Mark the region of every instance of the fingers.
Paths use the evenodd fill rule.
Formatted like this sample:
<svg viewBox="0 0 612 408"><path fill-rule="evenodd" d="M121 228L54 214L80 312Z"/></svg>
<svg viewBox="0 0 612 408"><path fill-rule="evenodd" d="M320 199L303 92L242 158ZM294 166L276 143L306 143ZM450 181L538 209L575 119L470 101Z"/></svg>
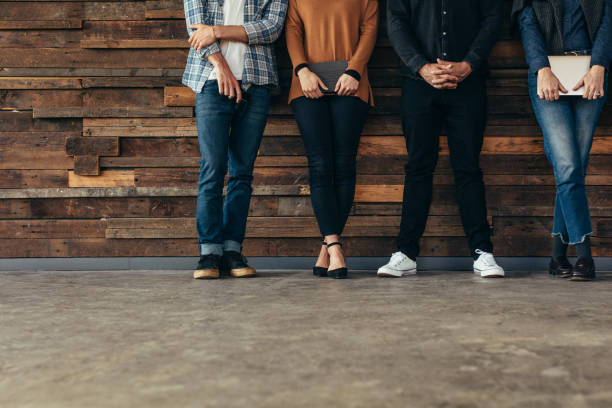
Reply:
<svg viewBox="0 0 612 408"><path fill-rule="evenodd" d="M559 90L564 93L568 93L568 90L562 85L564 84L559 83Z"/></svg>
<svg viewBox="0 0 612 408"><path fill-rule="evenodd" d="M341 96L345 96L349 94L349 92L347 84L342 76L338 82L338 88L337 95Z"/></svg>
<svg viewBox="0 0 612 408"><path fill-rule="evenodd" d="M338 96L344 96L346 91L346 87L344 83L341 80L337 82L339 86L337 86L338 90L336 92Z"/></svg>
<svg viewBox="0 0 612 408"><path fill-rule="evenodd" d="M218 79L219 94L226 96L230 99L236 98L236 103L240 103L242 100L242 91L239 83L235 79L224 77Z"/></svg>
<svg viewBox="0 0 612 408"><path fill-rule="evenodd" d="M591 100L596 98L594 98L595 91L595 87L591 84L589 84L585 86L585 91L583 95L583 98Z"/></svg>
<svg viewBox="0 0 612 408"><path fill-rule="evenodd" d="M319 85L322 89L327 90L328 90L328 88L323 82L320 78L317 77L318 87Z"/></svg>
<svg viewBox="0 0 612 408"><path fill-rule="evenodd" d="M236 80L236 103L240 103L242 100L242 91L240 86Z"/></svg>
<svg viewBox="0 0 612 408"><path fill-rule="evenodd" d="M583 85L584 87L584 77L575 85L577 86L574 86L573 90L576 91L582 87Z"/></svg>
<svg viewBox="0 0 612 408"><path fill-rule="evenodd" d="M437 76L441 75L450 74L451 72L450 70L440 69L435 69L430 72L430 75Z"/></svg>
<svg viewBox="0 0 612 408"><path fill-rule="evenodd" d="M584 91L582 97L584 99L592 99L589 96L589 92L591 91L591 87L587 84L585 84Z"/></svg>
<svg viewBox="0 0 612 408"><path fill-rule="evenodd" d="M457 87L457 83L455 82L451 82L435 83L431 83L430 81L430 85L437 89L456 89Z"/></svg>
<svg viewBox="0 0 612 408"><path fill-rule="evenodd" d="M229 94L225 94L227 95L229 99L234 99L235 95L235 86L234 84L230 82L228 85L228 88Z"/></svg>
<svg viewBox="0 0 612 408"><path fill-rule="evenodd" d="M218 90L220 95L227 95L225 88L225 81L222 79L224 78L219 78L220 75L218 73Z"/></svg>
<svg viewBox="0 0 612 408"><path fill-rule="evenodd" d="M433 79L432 79L431 83L436 84L441 84L447 82L458 82L459 80L458 76L448 74L444 74L442 75L438 75Z"/></svg>

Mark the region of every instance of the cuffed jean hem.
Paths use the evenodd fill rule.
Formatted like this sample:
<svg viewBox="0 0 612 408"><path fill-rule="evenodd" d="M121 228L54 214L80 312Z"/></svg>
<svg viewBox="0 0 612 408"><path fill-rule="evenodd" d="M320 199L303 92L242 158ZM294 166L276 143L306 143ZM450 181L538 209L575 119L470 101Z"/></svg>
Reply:
<svg viewBox="0 0 612 408"><path fill-rule="evenodd" d="M226 240L223 244L223 251L225 252L232 251L236 252L241 253L242 249L242 246L240 242L230 240Z"/></svg>
<svg viewBox="0 0 612 408"><path fill-rule="evenodd" d="M552 238L553 237L557 237L558 236L563 244L568 245L575 245L584 243L585 240L587 236L591 236L593 233L593 231L590 232L583 235L580 241L572 242L566 242L562 233L554 233L556 232L551 233ZM569 240L570 239L566 240L569 241Z"/></svg>
<svg viewBox="0 0 612 408"><path fill-rule="evenodd" d="M204 244L200 244L200 255L208 255L212 254L220 256L224 255L223 254L224 245L222 244L210 243L202 243Z"/></svg>

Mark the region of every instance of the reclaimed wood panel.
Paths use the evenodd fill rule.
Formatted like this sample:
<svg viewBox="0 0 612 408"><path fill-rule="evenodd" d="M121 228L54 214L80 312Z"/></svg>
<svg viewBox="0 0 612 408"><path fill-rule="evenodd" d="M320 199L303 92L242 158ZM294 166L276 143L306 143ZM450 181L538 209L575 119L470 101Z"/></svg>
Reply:
<svg viewBox="0 0 612 408"><path fill-rule="evenodd" d="M182 0L72 1L0 1L0 257L193 256L197 255L195 220L197 181L200 155L194 113L194 92L180 84L188 48ZM548 256L550 249L549 233L554 209L554 176L544 154L540 130L534 118L527 91L523 46L508 33L508 20L490 58L491 71L488 80L489 116L481 163L487 188L487 205L498 256ZM276 44L282 88L272 96L272 108L255 168L245 252L253 256L315 256L319 249L318 230L310 201L307 162L297 126L287 102L288 86L293 71L282 39ZM399 62L386 35L384 18L369 69L376 105L371 111L359 146L355 200L344 237L345 249L350 256L387 256L394 250L400 215L406 154L400 118L401 82ZM443 129L430 217L422 243L422 256L467 256L468 250L459 217L446 134ZM612 256L612 102L605 105L594 142L587 183L594 228L593 249L596 256ZM509 13L510 1L504 0L504 10Z"/></svg>

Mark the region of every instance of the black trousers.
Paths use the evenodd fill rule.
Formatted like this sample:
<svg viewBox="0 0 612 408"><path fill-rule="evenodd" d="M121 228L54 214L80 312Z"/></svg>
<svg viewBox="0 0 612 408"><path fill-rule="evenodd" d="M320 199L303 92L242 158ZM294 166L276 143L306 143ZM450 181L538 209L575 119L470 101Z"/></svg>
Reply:
<svg viewBox="0 0 612 408"><path fill-rule="evenodd" d="M482 146L486 122L487 108L486 86L484 78L475 76L466 78L455 90L437 90L422 80L404 78L402 94L402 121L408 156L408 160L405 166L405 179L401 225L397 244L399 250L413 259L419 254L419 240L423 234L429 212L432 196L433 176L437 161L442 123L446 126L451 163L453 169L456 187L456 194L464 230L469 240L469 245L473 255L476 249L491 252L490 228L488 224L483 178L479 163L479 157Z"/></svg>
<svg viewBox="0 0 612 408"><path fill-rule="evenodd" d="M357 97L349 96L325 96L318 99L296 98L291 104L304 144L308 160L311 198L314 211L322 236L342 233L350 212L354 198L356 179L356 157L360 136L367 117L369 105Z"/></svg>

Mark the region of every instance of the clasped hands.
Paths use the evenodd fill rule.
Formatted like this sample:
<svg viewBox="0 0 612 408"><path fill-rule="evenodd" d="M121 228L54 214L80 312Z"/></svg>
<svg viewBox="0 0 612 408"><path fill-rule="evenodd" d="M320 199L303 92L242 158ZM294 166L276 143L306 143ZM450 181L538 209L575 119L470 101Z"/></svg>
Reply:
<svg viewBox="0 0 612 408"><path fill-rule="evenodd" d="M420 68L418 72L425 81L433 87L437 89L456 89L458 84L470 75L472 71L471 65L467 62L453 62L437 59L437 63L429 63Z"/></svg>

